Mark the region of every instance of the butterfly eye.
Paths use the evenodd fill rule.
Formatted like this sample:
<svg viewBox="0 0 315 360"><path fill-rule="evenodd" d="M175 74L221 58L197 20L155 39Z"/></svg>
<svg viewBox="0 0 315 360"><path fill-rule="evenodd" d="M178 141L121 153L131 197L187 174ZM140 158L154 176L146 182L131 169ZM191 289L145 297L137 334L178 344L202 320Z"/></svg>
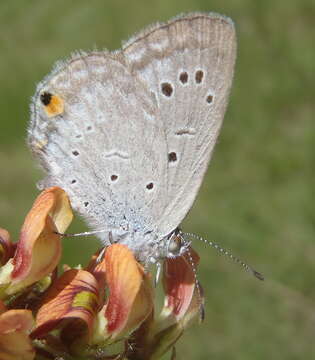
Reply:
<svg viewBox="0 0 315 360"><path fill-rule="evenodd" d="M169 256L179 256L181 253L184 246L184 242L182 237L176 232L177 233L173 233L169 239L168 250Z"/></svg>
<svg viewBox="0 0 315 360"><path fill-rule="evenodd" d="M64 111L64 102L62 98L60 96L51 94L50 92L43 92L40 96L40 100L43 105L44 105L44 109L48 117L51 117L59 115L63 113Z"/></svg>

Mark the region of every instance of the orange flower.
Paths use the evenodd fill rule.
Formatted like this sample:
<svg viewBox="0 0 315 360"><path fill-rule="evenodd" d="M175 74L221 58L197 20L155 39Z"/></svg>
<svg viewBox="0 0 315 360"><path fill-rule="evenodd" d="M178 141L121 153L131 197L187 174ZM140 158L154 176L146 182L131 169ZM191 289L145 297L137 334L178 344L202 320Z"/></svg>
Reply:
<svg viewBox="0 0 315 360"><path fill-rule="evenodd" d="M141 265L137 262L129 249L123 245L115 244L107 248L103 261L94 263L94 268L90 265L90 271L72 269L67 271L57 280L53 284L45 297L36 317L36 327L32 334L32 338L43 338L53 330L60 329L60 340L66 345L72 354L81 353L84 349L84 345L104 346L126 336L141 325L141 324L152 311L153 303L151 284ZM101 288L95 276L99 276L100 268L106 269L106 284L109 294L107 299L101 296L106 290ZM86 353L90 348L86 347ZM105 282L101 283L105 286Z"/></svg>
<svg viewBox="0 0 315 360"><path fill-rule="evenodd" d="M7 231L0 229L0 279L0 297L5 303L0 300L0 360L33 360L36 353L41 359L69 356L78 356L93 360L97 356L103 359L125 359L152 360L157 359L172 348L192 319L198 315L202 304L201 287L196 283L195 272L199 257L190 247L183 256L164 260L163 283L165 294L164 307L159 315L155 317L154 304L154 294L151 276L136 259L126 245L114 244L96 253L85 270L80 267L76 269L64 268L64 272L58 279L56 268L60 260L61 248L60 233L64 232L72 219L71 207L67 196L63 190L57 187L53 187L44 191L39 195L24 222L19 241L16 246L11 241ZM121 341L125 348L118 354L110 354L109 345ZM33 314L35 318L35 327L33 327ZM25 307L31 310L18 310Z"/></svg>
<svg viewBox="0 0 315 360"><path fill-rule="evenodd" d="M61 252L60 236L56 232L64 232L72 220L72 213L69 201L67 196L63 190L57 187L53 187L44 191L39 195L27 216L23 225L14 257L8 260L4 266L0 269L0 287L2 290L1 298L5 298L22 290L28 286L42 279L53 271L59 263ZM4 235L2 230L2 238L8 238L8 236ZM8 256L3 257L7 260Z"/></svg>

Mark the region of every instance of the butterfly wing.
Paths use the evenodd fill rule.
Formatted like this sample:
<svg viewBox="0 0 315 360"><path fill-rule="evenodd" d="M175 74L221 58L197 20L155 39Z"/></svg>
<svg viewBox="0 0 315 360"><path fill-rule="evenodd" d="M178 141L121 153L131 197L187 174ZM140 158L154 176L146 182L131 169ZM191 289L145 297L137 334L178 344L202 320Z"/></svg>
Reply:
<svg viewBox="0 0 315 360"><path fill-rule="evenodd" d="M48 174L42 186L58 185L65 189L69 195L73 205L88 221L94 227L120 227L124 223L141 228L155 224L161 234L167 234L179 225L192 205L207 167L222 121L232 80L236 45L234 27L230 20L218 15L191 14L149 28L130 40L120 52L82 54L59 66L39 86L33 102L32 120L29 130L29 144ZM54 97L57 106L49 107L47 94Z"/></svg>
<svg viewBox="0 0 315 360"><path fill-rule="evenodd" d="M33 152L40 160L48 175L41 185L44 187L56 185L62 187L69 195L73 206L93 227L102 229L132 225L135 228L149 226L157 215L154 211L153 203L168 198L164 195L167 163L163 160L166 153L166 144L163 127L156 120L156 101L139 80L131 76L118 55L103 53L79 54L67 62L58 65L54 71L39 85L32 104L32 118L28 133L28 142Z"/></svg>
<svg viewBox="0 0 315 360"><path fill-rule="evenodd" d="M207 168L221 126L227 103L232 80L236 53L236 43L234 27L231 19L215 14L208 14L196 13L176 18L165 24L158 24L145 30L129 40L123 47L123 53L131 73L142 81L146 86L156 96L158 109L157 118L163 125L167 141L167 155L168 159L166 187L168 204L163 209L164 203L160 205L162 216L157 220L160 232L167 234L179 225L191 207L198 191Z"/></svg>

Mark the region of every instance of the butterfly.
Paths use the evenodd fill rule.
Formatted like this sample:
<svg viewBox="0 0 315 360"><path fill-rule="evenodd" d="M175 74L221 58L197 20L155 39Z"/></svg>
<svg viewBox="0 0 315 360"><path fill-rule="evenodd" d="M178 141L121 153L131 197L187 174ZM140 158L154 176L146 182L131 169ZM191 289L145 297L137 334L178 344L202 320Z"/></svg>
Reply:
<svg viewBox="0 0 315 360"><path fill-rule="evenodd" d="M98 234L104 245L117 242L127 245L133 252L138 260L145 263L155 263L164 258L180 255L187 250L188 243L179 236L178 227L193 204L207 169L222 124L232 82L236 52L236 37L233 23L229 18L213 13L193 13L176 17L166 23L160 23L150 26L129 39L119 50L113 52L101 51L75 53L69 60L57 63L53 70L38 86L31 105L31 119L28 131L28 145L46 172L46 178L40 182L40 187L58 186L64 189L69 196L73 207L86 221L93 231Z"/></svg>

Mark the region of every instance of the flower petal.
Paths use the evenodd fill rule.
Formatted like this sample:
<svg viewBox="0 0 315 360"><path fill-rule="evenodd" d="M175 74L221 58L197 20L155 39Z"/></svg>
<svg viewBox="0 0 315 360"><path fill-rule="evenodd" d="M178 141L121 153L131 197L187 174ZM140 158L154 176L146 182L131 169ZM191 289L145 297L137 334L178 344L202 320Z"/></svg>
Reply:
<svg viewBox="0 0 315 360"><path fill-rule="evenodd" d="M33 320L31 311L27 310L10 310L0 314L0 360L31 360L35 358L35 353L28 335L33 325Z"/></svg>
<svg viewBox="0 0 315 360"><path fill-rule="evenodd" d="M141 323L151 314L153 310L154 300L154 296L152 286L152 282L150 274L145 274L142 267L139 265L141 273L143 271L143 280L141 286L133 304L127 323L124 330L119 336L123 336L125 332L131 332L138 328Z"/></svg>
<svg viewBox="0 0 315 360"><path fill-rule="evenodd" d="M94 343L98 343L106 340L109 342L113 341L138 327L150 313L153 305L151 285L142 267L136 260L132 252L125 245L115 244L107 248L105 253L106 279L107 285L109 289L109 296L108 301L99 314L97 324L94 335Z"/></svg>
<svg viewBox="0 0 315 360"><path fill-rule="evenodd" d="M165 260L164 264L163 283L166 294L164 306L161 313L157 319L151 318L147 319L137 331L133 334L133 338L135 345L134 357L140 360L149 360L158 359L173 347L176 342L181 336L191 320L198 314L203 301L201 293L201 287L196 287L195 270L199 260L199 256L195 253L193 249L189 248L187 253L180 257Z"/></svg>
<svg viewBox="0 0 315 360"><path fill-rule="evenodd" d="M104 299L105 294L106 282L106 264L104 255L105 249L106 248L103 248L99 250L93 255L91 260L86 269L88 271L93 274L93 275L96 279L98 282L98 287L100 295L100 299Z"/></svg>
<svg viewBox="0 0 315 360"><path fill-rule="evenodd" d="M15 248L14 244L10 241L10 237L9 232L2 228L0 228L0 265L4 265L9 259L9 258L13 257Z"/></svg>
<svg viewBox="0 0 315 360"><path fill-rule="evenodd" d="M109 300L106 307L105 316L107 320L107 331L114 336L122 330L128 321L128 316L140 288L142 280L142 274L134 257L130 250L125 245L115 244L107 249L105 256L106 268L106 278L110 293Z"/></svg>
<svg viewBox="0 0 315 360"><path fill-rule="evenodd" d="M163 282L164 290L166 294L165 303L163 311L166 317L170 312L174 315L177 321L183 317L188 309L192 299L196 283L194 267L196 269L199 262L199 255L191 248L183 255L179 257L166 259L164 263Z"/></svg>
<svg viewBox="0 0 315 360"><path fill-rule="evenodd" d="M63 320L67 319L71 319L77 322L77 326L81 328L82 322L87 331L90 336L94 319L99 306L98 284L92 274L84 270L71 269L63 274L52 286L45 297L43 303L38 312L36 318L36 328L32 333L32 338L38 338L42 337L55 328L60 326Z"/></svg>
<svg viewBox="0 0 315 360"><path fill-rule="evenodd" d="M166 325L169 321L167 319L160 317L160 319L154 323L151 329L151 333L146 343L142 342L145 346L142 345L142 356L137 357L138 360L153 360L158 359L171 349L173 349L172 358L177 355L174 352L174 346L193 319L200 315L200 306L203 305L202 290L201 286L199 284L199 290L195 286L191 301L184 315L177 322L167 326ZM141 342L137 342L135 347L141 348Z"/></svg>
<svg viewBox="0 0 315 360"><path fill-rule="evenodd" d="M115 244L108 248L105 255L106 269L106 278L110 293L108 302L106 307L105 316L108 322L107 325L107 331L114 337L123 330L127 323L130 314L142 284L144 277L144 272L141 266L137 262L132 253L125 245Z"/></svg>
<svg viewBox="0 0 315 360"><path fill-rule="evenodd" d="M199 288L195 287L192 299L188 308L185 314L179 321L180 326L184 329L186 329L189 325L191 321L196 319L198 316L201 323L204 319L204 310L203 308L204 304L204 300L203 289L200 283L198 283L198 287Z"/></svg>
<svg viewBox="0 0 315 360"><path fill-rule="evenodd" d="M60 236L54 231L64 232L72 219L72 212L69 200L65 192L61 188L53 187L43 191L38 197L26 218L21 231L20 239L18 243L16 253L13 259L14 268L12 274L12 285L7 289L7 293L12 293L39 280L54 270L60 260L61 252Z"/></svg>

